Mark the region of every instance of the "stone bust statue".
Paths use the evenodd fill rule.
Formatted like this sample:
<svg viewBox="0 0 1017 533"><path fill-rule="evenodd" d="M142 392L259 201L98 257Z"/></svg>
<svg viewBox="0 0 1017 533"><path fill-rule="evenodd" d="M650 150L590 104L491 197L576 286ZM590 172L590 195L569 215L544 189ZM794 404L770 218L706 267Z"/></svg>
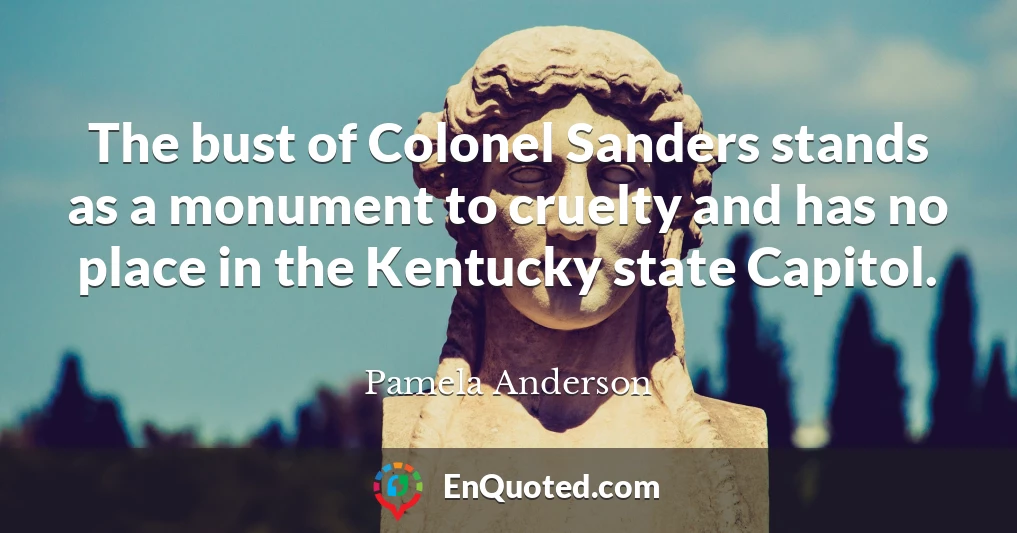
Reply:
<svg viewBox="0 0 1017 533"><path fill-rule="evenodd" d="M474 66L448 90L443 111L421 115L416 131L438 143L438 123L446 123L448 135L499 133L512 140L526 132L540 138L543 122L553 123L553 163L500 162L440 163L434 158L414 165L414 181L437 198L446 198L455 187L462 196L485 195L494 201L497 213L488 225L446 223L461 262L476 249L480 258L542 258L547 245L562 257L603 258L588 295L580 296L578 287L548 286L474 287L464 283L454 299L436 378L463 376L479 379L483 395L425 395L390 397L384 400L384 448L766 448L766 417L761 410L699 396L694 392L685 359L683 319L678 287L616 285L615 259L638 258L647 250L655 259L679 258L702 242L702 232L693 220L697 197L710 194L717 162L647 163L603 164L596 159L576 164L565 157L576 149L564 134L575 123L592 124L591 142L603 135L645 134L655 138L674 131L674 122L682 122L686 138L703 131L702 112L677 79L638 43L615 33L573 27L531 28L501 38L481 53ZM622 183L631 195L641 188L649 195L682 197L679 210L663 235L656 224L563 225L557 217L558 204L548 208L546 225L517 225L510 218L508 208L517 196L616 197ZM643 378L650 385L648 395L490 395L502 376L546 378L555 368L564 377ZM738 495L731 462L721 455L721 468L711 469L711 486ZM614 210L628 209L633 221L637 205L615 203ZM544 280L540 267L534 267L531 276Z"/></svg>
<svg viewBox="0 0 1017 533"><path fill-rule="evenodd" d="M439 164L435 158L414 165L414 181L435 197L444 198L456 187L462 196L485 195L493 199L498 211L489 225L446 224L462 261L475 249L480 257L511 258L543 257L546 245L565 256L604 259L587 296L579 296L579 288L561 286L459 287L454 302L436 377L477 376L488 393L504 375L546 378L555 367L562 377L647 377L652 395L445 395L392 397L385 400L384 447L766 447L765 416L761 410L702 397L694 392L685 359L683 319L678 287L615 286L614 260L638 257L646 250L658 258L679 257L702 242L701 232L693 220L696 197L710 194L716 162L652 163L601 164L597 159L575 164L564 157L575 150L564 134L575 122L593 125L592 141L607 133L623 139L630 133L656 136L673 132L674 122L682 122L686 137L702 132L702 113L676 76L667 72L643 46L618 34L575 27L531 28L505 36L488 47L459 83L449 88L443 112L422 114L416 131L437 142L437 123L446 122L449 138L458 134L502 133L511 141L527 132L540 139L543 122L553 122L553 163L485 162ZM640 188L655 196L682 195L681 207L665 235L656 231L660 224L562 225L553 205L548 208L546 225L516 225L509 217L508 206L516 196L614 196L623 182L632 196ZM614 207L628 210L632 221L636 204ZM536 266L532 276L544 279Z"/></svg>

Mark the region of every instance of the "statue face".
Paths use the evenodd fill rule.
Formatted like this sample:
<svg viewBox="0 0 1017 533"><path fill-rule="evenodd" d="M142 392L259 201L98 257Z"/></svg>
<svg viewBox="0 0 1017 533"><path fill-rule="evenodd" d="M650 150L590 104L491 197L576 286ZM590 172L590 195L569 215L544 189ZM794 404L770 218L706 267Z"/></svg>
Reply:
<svg viewBox="0 0 1017 533"><path fill-rule="evenodd" d="M572 286L545 286L543 267L532 267L526 275L542 280L536 287L527 287L514 280L513 286L500 289L512 305L526 317L543 326L555 329L572 330L596 325L616 312L635 292L638 281L626 287L616 286L613 281L619 277L612 266L620 258L636 259L651 245L657 225L644 226L635 222L638 209L646 209L642 215L653 217L652 206L638 207L630 201L618 206L619 184L627 183L630 199L640 189L652 196L656 180L651 165L642 162L641 144L636 163L602 163L595 157L584 163L573 163L567 159L567 154L583 152L568 142L567 132L576 122L593 126L591 134L580 134L599 150L603 145L596 140L609 133L624 141L629 133L639 134L629 123L592 104L582 95L558 100L517 120L500 133L509 137L509 147L519 135L528 134L542 140L543 122L553 122L553 162L520 163L510 155L507 163L494 162L486 165L478 193L488 196L494 201L497 211L494 220L481 228L486 255L496 259L498 277L502 278L503 259L512 257L514 265L527 258L536 258L543 265L546 246L554 246L556 257L583 257L588 268L594 258L601 258L601 264L588 295L580 296L582 282L574 266L567 271ZM583 197L583 224L567 226L559 222L560 197L546 211L546 225L518 225L510 217L510 203L518 196L567 197L567 214L574 216L576 197ZM615 223L599 227L589 219L586 209L595 195L613 198ZM537 218L537 205L520 206L519 215ZM622 208L628 211L628 224L623 226L618 223Z"/></svg>

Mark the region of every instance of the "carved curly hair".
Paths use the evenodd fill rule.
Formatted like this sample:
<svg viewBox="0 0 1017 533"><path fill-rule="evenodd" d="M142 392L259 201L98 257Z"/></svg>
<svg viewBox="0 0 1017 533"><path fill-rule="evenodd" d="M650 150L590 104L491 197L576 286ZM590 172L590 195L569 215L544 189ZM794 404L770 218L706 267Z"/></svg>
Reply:
<svg viewBox="0 0 1017 533"><path fill-rule="evenodd" d="M690 95L685 95L679 77L666 71L652 54L633 40L611 32L574 27L544 27L519 31L501 38L481 53L474 66L447 93L443 112L422 114L415 132L427 136L436 146L439 121L448 125L447 140L459 134L478 135L497 132L511 120L557 98L582 94L619 116L635 121L652 139L673 131L675 122L682 122L685 138L703 131L702 113ZM725 448L725 443L695 395L685 362L684 329L678 287L642 287L644 303L639 368L650 377L656 392L677 422L678 437L690 448ZM682 195L681 209L666 234L656 236L652 250L657 259L684 257L688 250L702 245L702 233L692 218L697 207L694 199L711 193L713 173L719 165L715 158L703 165L694 162L654 164L661 195ZM466 377L476 373L482 363L484 339L484 290L466 284L459 288L453 302L446 340L440 358L436 381L461 369ZM439 162L436 157L413 165L414 182L435 197L446 198L454 187L469 198L480 180L482 163ZM724 453L714 449L713 464L705 473L722 501L716 502L728 530L742 530L749 519L736 484L732 465ZM450 420L462 397L437 395L428 398L413 430L410 447L442 448ZM446 228L457 243L456 256L462 261L474 250L483 250L478 228L470 223L459 225L446 221Z"/></svg>

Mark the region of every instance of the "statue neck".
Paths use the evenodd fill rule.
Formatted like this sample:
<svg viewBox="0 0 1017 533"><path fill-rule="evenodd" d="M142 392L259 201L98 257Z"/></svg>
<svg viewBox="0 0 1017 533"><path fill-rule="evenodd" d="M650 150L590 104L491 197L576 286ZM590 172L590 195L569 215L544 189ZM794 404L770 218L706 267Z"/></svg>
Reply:
<svg viewBox="0 0 1017 533"><path fill-rule="evenodd" d="M556 330L540 326L524 316L509 303L500 290L489 290L485 296L486 309L484 351L479 377L483 384L495 389L506 374L518 392L521 378L537 378L538 394L509 396L521 403L549 429L561 431L579 425L591 416L599 406L612 397L610 393L606 395L596 394L596 385L590 384L590 395L567 395L560 389L567 377L590 378L605 377L608 383L618 377L630 379L638 375L637 354L641 299L641 291L636 291L620 309L600 324L580 330ZM559 395L545 395L538 390L542 379L553 375L555 367L558 371ZM503 386L499 391L505 395L509 390ZM582 387L573 385L574 391Z"/></svg>

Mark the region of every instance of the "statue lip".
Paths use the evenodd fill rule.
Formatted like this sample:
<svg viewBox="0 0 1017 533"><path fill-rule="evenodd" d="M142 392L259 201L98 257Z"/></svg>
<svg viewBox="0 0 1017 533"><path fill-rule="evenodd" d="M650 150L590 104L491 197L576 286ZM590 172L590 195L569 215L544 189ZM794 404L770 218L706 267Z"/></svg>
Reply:
<svg viewBox="0 0 1017 533"><path fill-rule="evenodd" d="M584 267L588 268L597 257L583 254L575 255L564 253L560 253L556 248L553 258L556 264L567 261L568 265L564 267L563 272L568 279L578 281L582 281L582 276L574 260L578 259L583 261ZM546 274L545 269L547 263L543 261L536 267L541 273Z"/></svg>
<svg viewBox="0 0 1017 533"><path fill-rule="evenodd" d="M581 281L581 276L577 268L574 264L570 263L570 265L564 269L565 274L568 279L573 280L577 280Z"/></svg>

